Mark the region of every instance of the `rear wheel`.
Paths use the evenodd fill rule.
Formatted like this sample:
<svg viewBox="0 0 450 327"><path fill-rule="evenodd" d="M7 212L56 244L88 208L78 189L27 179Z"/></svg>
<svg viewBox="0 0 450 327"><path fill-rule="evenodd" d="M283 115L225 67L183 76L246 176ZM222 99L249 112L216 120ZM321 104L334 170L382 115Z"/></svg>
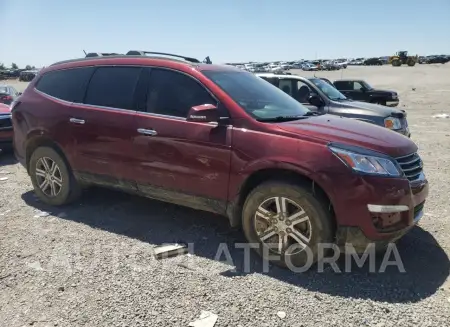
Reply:
<svg viewBox="0 0 450 327"><path fill-rule="evenodd" d="M50 205L58 206L70 203L76 199L81 194L81 189L78 183L75 179L68 165L61 155L51 147L40 147L35 150L31 156L29 166L29 172L35 192L41 201Z"/></svg>
<svg viewBox="0 0 450 327"><path fill-rule="evenodd" d="M326 206L310 192L302 187L291 183L271 181L262 184L255 188L248 196L244 205L242 217L243 221L243 229L247 239L250 243L259 245L255 249L263 258L283 267L303 267L319 261L324 251L319 251L319 243L333 243L334 233L331 215Z"/></svg>

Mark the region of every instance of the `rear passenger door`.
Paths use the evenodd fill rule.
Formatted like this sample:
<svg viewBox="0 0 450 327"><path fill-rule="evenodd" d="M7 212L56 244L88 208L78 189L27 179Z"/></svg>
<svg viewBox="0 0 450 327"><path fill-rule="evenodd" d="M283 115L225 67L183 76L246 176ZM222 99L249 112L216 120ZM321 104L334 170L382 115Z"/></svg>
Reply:
<svg viewBox="0 0 450 327"><path fill-rule="evenodd" d="M148 77L148 91L143 111L137 113L137 128L141 133L135 142L137 147L136 154L138 162L134 170L139 190L151 197L186 205L200 209L224 213L227 197L230 168L231 144L231 129L226 125L215 126L207 123L188 122L186 118L190 107L205 104L218 104L218 102L201 83L190 76L178 71L160 68L147 69ZM219 106L220 114L223 118L229 115L226 109Z"/></svg>
<svg viewBox="0 0 450 327"><path fill-rule="evenodd" d="M136 107L135 94L142 68L138 67L118 66L101 66L95 69L86 89L82 103L74 103L69 119L70 127L67 132L73 136L73 142L71 152L73 167L77 172L79 177L89 182L104 184L111 184L125 188L133 188L135 183L129 183L133 178L132 170L134 158L133 140L136 136L135 121Z"/></svg>

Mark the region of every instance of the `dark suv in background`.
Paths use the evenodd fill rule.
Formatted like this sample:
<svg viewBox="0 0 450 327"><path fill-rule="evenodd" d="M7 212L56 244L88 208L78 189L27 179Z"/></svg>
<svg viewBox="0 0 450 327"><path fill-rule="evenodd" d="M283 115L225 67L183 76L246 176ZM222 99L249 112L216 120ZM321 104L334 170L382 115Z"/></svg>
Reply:
<svg viewBox="0 0 450 327"><path fill-rule="evenodd" d="M374 103L369 103L351 100L343 94L326 78L313 77L307 78L295 75L283 75L267 73L257 73L256 75L284 91L305 106L319 114L331 114L358 120L385 127L408 137L411 135L408 125L406 112Z"/></svg>
<svg viewBox="0 0 450 327"><path fill-rule="evenodd" d="M351 241L359 251L364 251L367 243L373 241L382 246L402 236L421 218L428 189L417 147L410 139L381 127L331 115L317 115L282 91L251 73L228 66L203 64L194 58L135 51L130 55L114 55L60 62L42 70L12 107L15 154L28 171L37 196L49 205L62 205L75 200L83 187L96 184L227 216L233 226L241 225L249 242L259 244L257 251L278 265L304 265L310 252L314 261L320 259L319 243L337 242L340 246Z"/></svg>

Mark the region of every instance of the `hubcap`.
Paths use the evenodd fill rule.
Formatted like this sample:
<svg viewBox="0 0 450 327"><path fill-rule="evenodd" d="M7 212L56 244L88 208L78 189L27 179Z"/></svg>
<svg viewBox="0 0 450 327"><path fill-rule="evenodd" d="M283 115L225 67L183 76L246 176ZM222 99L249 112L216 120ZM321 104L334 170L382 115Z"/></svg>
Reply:
<svg viewBox="0 0 450 327"><path fill-rule="evenodd" d="M310 219L302 207L294 201L285 197L272 197L261 203L256 212L254 217L255 229L260 240L264 245L268 246L270 250L278 254L285 254L290 255L298 253L304 250L308 245L311 239L312 229Z"/></svg>
<svg viewBox="0 0 450 327"><path fill-rule="evenodd" d="M38 160L36 164L36 172L35 170L37 184L40 189L43 193L49 197L55 197L60 193L62 186L63 181L60 169L56 163L51 159L47 157L43 157Z"/></svg>

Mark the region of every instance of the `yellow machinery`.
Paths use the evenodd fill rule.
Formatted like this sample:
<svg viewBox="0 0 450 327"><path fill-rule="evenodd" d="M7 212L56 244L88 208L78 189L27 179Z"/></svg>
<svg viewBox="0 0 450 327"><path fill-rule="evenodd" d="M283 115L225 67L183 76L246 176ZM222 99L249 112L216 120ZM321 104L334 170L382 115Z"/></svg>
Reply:
<svg viewBox="0 0 450 327"><path fill-rule="evenodd" d="M408 52L406 51L400 51L396 53L396 55L389 57L389 64L393 64L391 65L397 67L403 65L401 64L406 64L409 66L413 66L417 63L418 59L418 56L408 56Z"/></svg>

